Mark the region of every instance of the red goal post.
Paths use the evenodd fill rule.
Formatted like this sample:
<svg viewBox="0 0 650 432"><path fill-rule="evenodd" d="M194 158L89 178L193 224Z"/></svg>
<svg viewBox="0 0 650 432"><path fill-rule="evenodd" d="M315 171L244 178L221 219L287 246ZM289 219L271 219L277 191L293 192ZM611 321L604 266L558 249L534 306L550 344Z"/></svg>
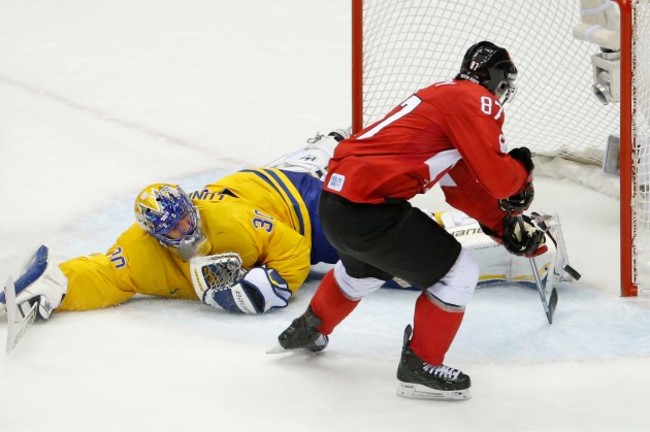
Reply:
<svg viewBox="0 0 650 432"><path fill-rule="evenodd" d="M553 164L558 160L596 169L596 173L577 180L597 189L604 189L599 179L604 176L612 192L605 192L620 197L621 296L635 296L650 289L650 0L571 0L536 2L521 0L483 0L479 2L458 0L352 0L352 126L354 132L378 119L417 89L456 75L464 50L477 41L490 40L508 49L519 69L517 99L507 107L508 119L504 128L512 146L524 145L529 147L540 161L550 161L550 171L587 172ZM616 22L608 24L620 34L620 50L604 50L593 42L599 26L584 25L582 39L575 35L577 23L591 14L604 14L616 13ZM602 83L609 89L609 75L614 100L604 105L592 92L601 77L594 58L599 53L607 59L614 55L616 62ZM602 174L599 169L618 147L606 144L620 140L620 178Z"/></svg>

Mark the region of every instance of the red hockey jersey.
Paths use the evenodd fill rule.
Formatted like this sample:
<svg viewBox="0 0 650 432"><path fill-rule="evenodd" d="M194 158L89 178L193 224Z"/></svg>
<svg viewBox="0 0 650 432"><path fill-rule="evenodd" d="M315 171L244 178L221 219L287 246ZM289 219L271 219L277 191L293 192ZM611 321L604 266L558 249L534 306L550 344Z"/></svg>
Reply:
<svg viewBox="0 0 650 432"><path fill-rule="evenodd" d="M507 155L506 140L502 131L504 116L503 108L496 98L482 86L465 80L447 80L420 90L390 112L387 116L339 144L329 165L324 189L354 202L363 203L381 203L389 199L411 199L415 194L424 193L439 181L449 204L470 215L499 234L504 213L498 209L498 199L509 197L522 189L528 176L523 164Z"/></svg>

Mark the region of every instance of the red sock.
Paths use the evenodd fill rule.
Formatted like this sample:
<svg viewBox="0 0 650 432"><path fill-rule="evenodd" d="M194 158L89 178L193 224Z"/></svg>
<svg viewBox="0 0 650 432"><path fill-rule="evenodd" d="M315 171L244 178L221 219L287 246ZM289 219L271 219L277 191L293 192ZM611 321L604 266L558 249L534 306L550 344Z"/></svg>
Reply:
<svg viewBox="0 0 650 432"><path fill-rule="evenodd" d="M416 303L414 319L413 334L410 345L413 352L426 362L433 365L439 365L443 363L445 355L454 339L462 321L464 314L464 310L456 311L445 310L440 306L436 304L428 298L424 292L419 297Z"/></svg>
<svg viewBox="0 0 650 432"><path fill-rule="evenodd" d="M331 334L334 328L350 314L354 308L358 305L359 301L351 300L344 295L334 277L333 270L329 270L325 275L316 291L316 292L310 303L310 306L315 315L321 320L321 325L317 328L322 334L327 335Z"/></svg>

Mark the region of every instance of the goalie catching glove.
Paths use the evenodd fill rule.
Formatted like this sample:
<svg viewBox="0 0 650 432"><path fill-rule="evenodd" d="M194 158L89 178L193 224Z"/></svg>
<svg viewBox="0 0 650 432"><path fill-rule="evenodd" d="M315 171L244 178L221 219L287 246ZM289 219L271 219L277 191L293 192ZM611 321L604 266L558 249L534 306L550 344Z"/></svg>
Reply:
<svg viewBox="0 0 650 432"><path fill-rule="evenodd" d="M254 314L261 314L273 309L286 307L292 294L286 282L276 271L265 266L252 268L248 271L242 268L241 258L235 253L226 253L208 256L191 258L190 262L192 282L196 293L203 303L235 313Z"/></svg>

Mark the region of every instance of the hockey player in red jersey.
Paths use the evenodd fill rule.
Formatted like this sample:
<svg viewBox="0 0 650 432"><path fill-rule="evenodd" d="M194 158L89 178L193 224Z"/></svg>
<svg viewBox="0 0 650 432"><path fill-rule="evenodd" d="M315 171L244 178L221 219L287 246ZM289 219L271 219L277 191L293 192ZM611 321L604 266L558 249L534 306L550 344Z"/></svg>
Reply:
<svg viewBox="0 0 650 432"><path fill-rule="evenodd" d="M438 399L469 399L470 377L459 370L443 364L444 358L460 326L465 309L477 284L479 273L477 263L455 238L407 201L415 195L426 192L436 184L440 184L448 203L479 221L484 231L516 255L533 256L545 250L545 234L521 213L529 207L534 195L532 180L533 165L529 149L522 147L508 151L502 128L504 120L503 103L514 96L517 70L507 51L484 40L470 47L464 56L459 74L455 78L421 89L378 121L340 143L331 159L319 207L321 222L326 236L339 253L340 261L323 278L306 312L294 321L279 337L280 345L286 349L304 348L323 335L327 336L358 304L360 300L378 289L387 280L396 276L424 289L416 302L413 327L407 325L397 376L399 381L398 394L407 397Z"/></svg>

